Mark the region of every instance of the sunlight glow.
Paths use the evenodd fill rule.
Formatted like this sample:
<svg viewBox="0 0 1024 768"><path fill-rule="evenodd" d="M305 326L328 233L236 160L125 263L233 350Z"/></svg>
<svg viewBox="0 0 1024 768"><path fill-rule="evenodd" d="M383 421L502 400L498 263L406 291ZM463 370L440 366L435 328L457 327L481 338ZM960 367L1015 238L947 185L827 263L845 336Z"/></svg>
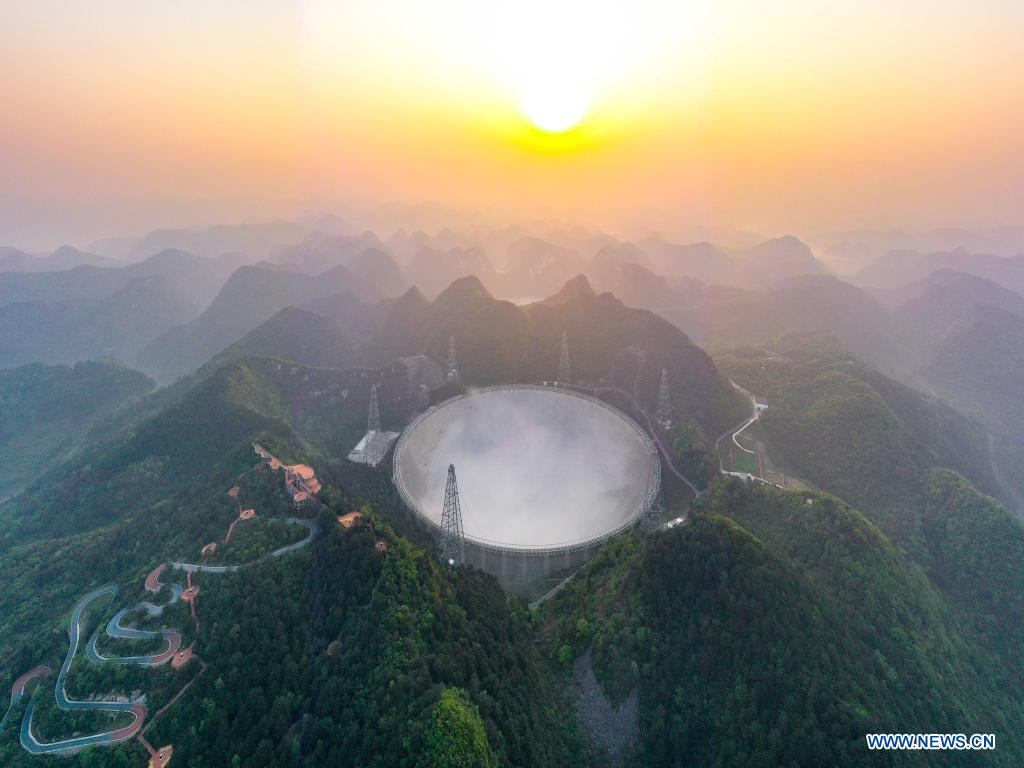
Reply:
<svg viewBox="0 0 1024 768"><path fill-rule="evenodd" d="M560 133L575 127L584 120L589 110L616 78L624 76L631 63L632 53L621 32L629 21L626 4L580 0L529 1L504 6L499 23L487 27L479 57L511 94L523 114L540 130L551 133Z"/></svg>
<svg viewBox="0 0 1024 768"><path fill-rule="evenodd" d="M582 121L590 104L588 95L556 81L548 83L538 83L522 97L522 109L528 119L537 127L543 131L551 133L561 133L574 127Z"/></svg>
<svg viewBox="0 0 1024 768"><path fill-rule="evenodd" d="M607 118L623 112L623 103L642 100L673 67L685 66L687 80L701 81L706 52L709 0L672 1L660 0L522 0L512 3L489 0L439 0L425 5L402 0L378 0L374 3L335 4L322 0L304 0L309 52L319 72L332 71L339 80L352 79L356 72L386 88L395 83L408 90L401 100L432 100L439 114L447 101L489 123L505 119L505 128L515 132L513 113L539 131L552 136L574 132L590 123L599 111ZM389 31L387 56L378 49L361 49L360 41L374 38L382 28Z"/></svg>

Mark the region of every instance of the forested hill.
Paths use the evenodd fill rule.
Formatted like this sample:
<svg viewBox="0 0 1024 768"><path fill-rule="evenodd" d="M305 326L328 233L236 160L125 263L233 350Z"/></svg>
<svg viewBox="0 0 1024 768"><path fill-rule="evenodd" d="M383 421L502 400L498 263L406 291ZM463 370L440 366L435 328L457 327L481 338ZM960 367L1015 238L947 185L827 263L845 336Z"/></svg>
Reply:
<svg viewBox="0 0 1024 768"><path fill-rule="evenodd" d="M317 369L279 358L245 357L212 364L195 376L154 394L104 432L105 442L51 473L39 472L30 491L0 507L0 550L32 539L83 532L112 523L195 485L195 480L262 432L273 433L288 446L299 446L327 470L353 474L343 458L364 433L371 386L377 384L382 422L386 428L399 428L421 405L409 401L408 372L399 362L373 368ZM458 333L459 364L467 383L493 382L480 372L495 353L507 367L522 362L525 381L557 369L561 330L593 325L592 331L571 336L574 376L587 382L604 376L610 385L631 389L640 370L642 400L653 409L662 367L668 369L676 420L691 418L703 425L707 434L742 417L743 405L705 353L671 325L649 313L630 310L608 294L596 296L583 281L578 294L565 295L525 313L511 305L526 325L501 347L497 341L505 331L498 325L474 322L474 303L501 304L482 293L478 281L460 282L434 303L429 335L420 338L430 353L443 360L451 334ZM634 354L633 341L647 338L646 356ZM505 347L530 351L524 360ZM444 339L443 353L429 346Z"/></svg>
<svg viewBox="0 0 1024 768"><path fill-rule="evenodd" d="M975 308L949 329L945 336L929 349L917 374L918 380L926 382L958 408L982 422L993 434L993 449L1004 481L1015 484L1017 506L1024 508L1024 415L1024 317L995 306L984 306Z"/></svg>
<svg viewBox="0 0 1024 768"><path fill-rule="evenodd" d="M595 673L613 701L621 700L632 687L638 690L641 741L633 758L636 766L875 766L879 757L865 748L865 732L997 732L1000 746L983 764L1014 767L1024 760L1024 746L1018 727L1024 716L1020 633L1013 630L1018 617L990 606L969 610L954 593L935 586L927 574L860 514L826 494L749 487L737 481L718 481L700 513L689 523L664 532L621 539L609 546L545 607L541 634L551 659L566 666L590 649ZM1007 573L981 572L970 586L993 599L1016 605L1024 584L1019 568ZM973 764L958 753L909 753L887 756L893 766L953 766ZM974 511L960 499L934 514L947 522L962 521ZM988 612L1004 614L988 621Z"/></svg>
<svg viewBox="0 0 1024 768"><path fill-rule="evenodd" d="M573 381L580 383L605 383L631 392L637 385L641 399L653 410L663 369L667 371L676 416L690 419L713 437L742 418L745 406L718 371L710 357L675 326L652 312L628 307L610 293L596 294L585 277L577 276L550 299L522 307L492 297L477 277L458 278L430 303L414 288L399 298L370 305L345 297L312 303L308 310L284 309L216 357L206 368L255 354L294 361L305 366L322 368L381 367L400 357L425 354L443 368L447 363L450 340L455 339L461 382L468 387L517 382L537 383L557 378L562 334L567 334Z"/></svg>
<svg viewBox="0 0 1024 768"><path fill-rule="evenodd" d="M900 544L920 553L924 552L920 515L928 494L929 469L946 468L960 472L986 493L1003 496L1003 488L993 472L987 430L939 401L899 383L852 357L832 336L810 334L793 334L777 338L769 345L770 355L761 347L733 348L717 352L714 359L725 374L763 399L769 406L758 426L774 459L789 471L853 504Z"/></svg>
<svg viewBox="0 0 1024 768"><path fill-rule="evenodd" d="M175 744L175 764L197 767L345 765L412 767L602 765L586 749L563 684L588 664L613 705L635 700L638 743L629 758L637 766L876 766L862 736L876 732L995 732L999 749L987 756L996 767L1024 764L1024 660L1024 527L970 482L988 483L983 441L972 422L861 365L828 340L810 338L772 351L736 350L720 358L726 371L770 403L762 425L767 442L814 483L846 498L716 481L685 524L666 531L637 532L612 541L535 615L477 570L439 568L430 537L398 502L386 469L374 471L341 459L365 429L370 387L376 383L384 427L400 425L410 412L408 373L400 363L365 369L316 369L271 356L229 359L145 400L67 462L39 476L26 492L0 507L0 686L41 662L57 669L67 648L67 617L83 594L110 582L124 589L122 607L142 597L141 580L159 563L193 559L208 542L224 541L223 562L240 555L248 565L236 573L198 574L200 634L196 646L206 671L77 665L70 676L71 690L82 693L144 692L151 712L158 711L191 678L196 683L149 731L151 744ZM679 333L575 281L559 297L519 311L528 331L506 340L552 356L525 358L539 370L555 367L560 331L603 318L591 336L573 336L582 377L603 362L634 376L629 350L587 349L588 340L648 338L659 369L707 359ZM256 463L251 441L260 440L285 461L311 464L324 485L315 514L321 533L309 546L280 558L258 559L272 521L293 514L278 473ZM473 304L494 302L469 282L447 297L427 346L462 328L469 372L500 327L473 327ZM135 741L82 754L85 766L142 765L147 757ZM69 719L51 705L39 713L39 728L51 738L98 725ZM893 766L957 766L971 764L953 752L891 755ZM19 746L16 728L0 733L0 766L40 766ZM682 408L713 402L724 380L710 362L693 374L710 386ZM229 548L224 535L243 503L256 509L259 520ZM115 613L113 604L88 617L90 635ZM341 528L336 515L358 508L365 516L353 528ZM188 617L180 604L169 615Z"/></svg>
<svg viewBox="0 0 1024 768"><path fill-rule="evenodd" d="M242 765L273 766L350 765L447 767L452 766L573 766L572 741L553 702L551 684L533 646L525 607L510 608L495 580L476 572L454 575L438 566L433 556L401 538L378 521L346 531L324 516L328 533L310 552L278 565L273 571L257 569L203 584L206 596L203 655L211 663L192 694L163 722L153 736L160 743L174 743L183 765L228 766L236 755L246 756ZM389 543L385 556L374 548L379 536Z"/></svg>
<svg viewBox="0 0 1024 768"><path fill-rule="evenodd" d="M36 478L88 441L88 431L126 401L144 395L156 385L149 378L138 372L108 362L90 362L67 366L51 366L36 364L0 371L0 499Z"/></svg>
<svg viewBox="0 0 1024 768"><path fill-rule="evenodd" d="M437 566L434 556L409 542L376 517L347 531L337 524L332 509L318 517L324 533L306 550L232 574L200 575L202 629L197 651L208 665L190 690L148 733L154 744L174 744L176 761L199 768L229 765L243 755L246 765L274 767L320 765L430 766L579 766L572 720L562 713L548 672L533 645L528 614L522 603L510 606L495 580L478 572L453 573ZM131 534L115 526L47 552L80 579L79 592L93 585L96 574L62 561L69 545L93 567L105 557L127 574L119 582L141 581L142 563L170 547L138 547L127 557L109 550L130 547L135 535L161 537L178 547L184 538L154 517L131 520ZM4 660L4 670L44 661L58 666L66 645L65 633L51 631L59 622L60 611L50 623L17 627L17 637L36 641ZM151 712L198 672L194 665L179 672L166 668L137 674L133 681L146 690ZM96 749L82 765L142 765L147 757L135 741L114 749ZM164 515L201 531L212 512L201 503L172 500L161 508ZM6 766L38 766L43 759L27 756L10 729L0 739L0 762ZM77 675L76 685L99 686L97 690L118 690L127 682L122 671L115 667ZM63 590L21 596L21 601L55 600L67 611L80 594ZM11 585L22 590L53 574L45 571L30 579L14 579ZM56 716L48 724L55 736L63 721ZM257 506L267 512L270 500Z"/></svg>
<svg viewBox="0 0 1024 768"><path fill-rule="evenodd" d="M319 537L303 550L254 564L234 574L199 574L201 632L196 650L208 666L192 687L148 733L154 744L175 744L175 762L196 767L238 764L270 767L347 764L385 766L578 766L579 743L530 634L530 618L523 603L511 602L494 579L477 572L453 573L437 565L432 551L412 542L431 542L396 504L387 474L329 461L302 435L318 417L303 407L302 370L278 360L231 363L200 379L156 415L133 423L122 436L85 451L80 459L49 474L2 509L5 531L0 547L0 669L6 686L23 671L43 662L56 670L67 650L66 620L77 601L90 590L110 582L123 588L122 605L141 597L142 578L158 563L197 558L204 543L221 540L238 510L226 491L239 485L242 501L267 520L292 514L278 472L256 467L251 440L261 440L285 460L311 462L324 483ZM152 714L198 671L194 664L179 670L76 666L68 684L76 693L143 691ZM145 764L145 752L134 740L116 748L86 750L80 761L96 766ZM52 688L40 692L42 736L58 738L79 727L52 706ZM0 765L41 765L19 747L17 728L0 733ZM364 523L345 531L335 516L362 506ZM87 634L113 614L113 606L88 619ZM364 422L366 403L360 394L351 407ZM242 527L243 543L224 554L254 550ZM99 721L80 728L101 730Z"/></svg>

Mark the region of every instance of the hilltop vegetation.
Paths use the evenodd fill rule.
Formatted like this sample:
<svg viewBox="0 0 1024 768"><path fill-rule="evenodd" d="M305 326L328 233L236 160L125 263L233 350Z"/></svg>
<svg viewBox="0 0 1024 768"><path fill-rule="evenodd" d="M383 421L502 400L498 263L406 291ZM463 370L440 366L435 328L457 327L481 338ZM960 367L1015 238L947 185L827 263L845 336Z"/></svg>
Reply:
<svg viewBox="0 0 1024 768"><path fill-rule="evenodd" d="M39 662L58 667L66 648L65 617L85 591L110 581L124 586L124 602L141 597L141 580L156 563L196 557L203 544L221 540L238 510L225 491L235 483L258 515L212 561L249 562L303 534L278 524L292 509L281 489L280 474L255 465L250 441L259 440L287 462L308 461L322 480L321 536L304 550L228 574L201 575L199 651L207 670L149 734L152 744L175 744L175 762L191 766L542 766L603 765L583 744L562 685L585 657L612 705L638 701L640 742L628 759L638 766L873 766L862 736L874 732L996 732L999 746L991 765L1023 763L1024 528L989 492L1002 493L984 428L850 356L834 339L812 334L783 336L770 347L722 350L716 364L673 325L574 279L549 299L522 307L493 298L476 278L463 278L429 302L416 290L365 311L359 299L324 295L313 310L286 306L190 378L139 401L153 383L140 374L107 364L0 372L0 415L22 435L43 429L60 447L33 465L28 491L0 507L0 685ZM370 387L377 383L384 426L400 426L410 413L408 371L393 357L424 353L443 366L454 335L464 384L553 379L563 331L568 334L574 379L631 391L653 408L662 368L668 371L674 409L671 445L693 479L710 479L717 470L707 462L710 441L747 412L725 378L731 377L769 403L757 428L780 464L827 492L792 493L716 479L685 525L655 533L635 532L612 541L536 616L480 571L440 568L431 536L401 507L387 475L343 460L365 428ZM73 691L145 691L151 711L163 705L196 672L78 666L70 683ZM136 743L83 753L84 766L136 764L145 758ZM892 766L962 766L963 754L893 754ZM36 766L9 730L0 737L0 764ZM47 734L58 735L74 721L51 708L39 712ZM334 516L361 508L363 522L346 531ZM352 262L372 274L381 264ZM320 260L316 249L292 256ZM269 287L274 270L256 277ZM184 619L178 605L166 621Z"/></svg>
<svg viewBox="0 0 1024 768"><path fill-rule="evenodd" d="M794 333L772 341L773 356L758 348L734 348L716 353L716 360L724 373L768 402L768 409L758 426L771 446L772 456L791 472L853 504L901 545L922 552L920 511L927 495L928 471L934 467L956 469L986 491L998 493L1002 490L992 470L986 430L945 405L889 378L851 357L832 337Z"/></svg>
<svg viewBox="0 0 1024 768"><path fill-rule="evenodd" d="M1012 654L1017 654L1017 645L1024 631L1024 531L1018 519L995 500L980 493L962 477L948 471L934 470L930 475L929 493L923 516L929 549L928 571L932 580L966 614L971 616L977 627L999 648Z"/></svg>
<svg viewBox="0 0 1024 768"><path fill-rule="evenodd" d="M378 521L345 531L324 514L325 536L307 553L279 563L273 570L259 569L221 578L205 577L203 615L209 617L201 652L211 665L186 703L175 709L153 734L158 743L172 743L186 765L227 766L237 754L249 766L300 766L312 764L517 766L570 765L570 740L559 723L548 682L533 650L524 608L510 608L495 580L478 573L454 575L441 569L430 554L409 543ZM374 549L377 536L384 535L390 546L384 555Z"/></svg>
<svg viewBox="0 0 1024 768"><path fill-rule="evenodd" d="M71 454L89 440L89 431L125 401L142 396L152 389L154 383L141 373L107 362L87 362L70 367L36 364L0 371L0 498L19 489Z"/></svg>
<svg viewBox="0 0 1024 768"><path fill-rule="evenodd" d="M596 675L613 701L635 686L639 691L642 742L634 756L636 766L705 765L709 766L876 765L876 757L865 748L865 732L989 731L1007 734L990 765L1017 765L1024 750L1014 725L1024 716L1018 634L1000 634L1015 650L994 651L979 614L934 585L925 572L861 515L829 495L751 488L735 481L718 481L693 522L666 532L619 540L603 550L544 610L542 636L550 659L563 666L590 648ZM987 591L1016 604L1024 582L1017 571L997 579L981 577ZM962 755L908 753L896 756L893 765L961 765ZM984 554L968 546L963 553L947 553L964 568ZM962 499L951 503L959 515L971 514Z"/></svg>
<svg viewBox="0 0 1024 768"><path fill-rule="evenodd" d="M0 667L12 677L39 662L58 667L68 641L59 626L77 600L93 586L113 582L126 587L126 601L136 594L146 573L157 563L196 555L203 544L221 539L237 510L225 491L239 481L243 500L262 517L281 516L287 508L277 472L253 468L252 439L262 440L284 458L312 460L327 484L322 496L331 507L318 515L323 535L305 550L232 574L200 575L202 631L197 651L209 666L186 695L150 732L155 744L175 743L176 759L187 765L303 766L311 764L560 766L574 764L575 738L532 642L528 615L522 603L509 603L495 580L478 572L450 573L413 540L430 542L388 498L387 481L364 471L348 478L317 457L292 426L285 392L241 362L215 370L156 416L141 420L109 445L91 447L75 468L56 469L4 509L5 534L0 546L0 576L8 587L0 597ZM94 668L73 679L75 690L144 690L150 707L160 707L197 670L186 667L182 672ZM129 765L144 759L140 746L132 743L117 748L88 750L81 759L88 765ZM0 763L13 766L37 764L18 746L16 731L0 736ZM379 511L363 508L372 524L342 530L334 515L369 502ZM47 732L57 736L70 721L54 712L46 715Z"/></svg>

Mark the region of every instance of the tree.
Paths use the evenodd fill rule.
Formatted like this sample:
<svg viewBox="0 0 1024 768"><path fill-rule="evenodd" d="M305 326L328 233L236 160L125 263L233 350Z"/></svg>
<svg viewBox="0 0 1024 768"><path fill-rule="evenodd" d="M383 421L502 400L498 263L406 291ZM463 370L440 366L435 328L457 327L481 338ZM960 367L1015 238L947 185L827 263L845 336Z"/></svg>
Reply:
<svg viewBox="0 0 1024 768"><path fill-rule="evenodd" d="M465 690L449 688L443 691L439 701L432 706L427 716L425 735L426 748L424 756L418 764L420 768L497 768L498 762L489 744L479 712L471 703Z"/></svg>

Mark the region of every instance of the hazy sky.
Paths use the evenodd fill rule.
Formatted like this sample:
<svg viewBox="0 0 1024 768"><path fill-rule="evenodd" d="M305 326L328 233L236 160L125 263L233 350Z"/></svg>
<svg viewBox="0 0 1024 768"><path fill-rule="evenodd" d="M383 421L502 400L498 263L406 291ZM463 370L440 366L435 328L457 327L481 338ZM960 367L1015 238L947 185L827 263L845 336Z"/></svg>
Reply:
<svg viewBox="0 0 1024 768"><path fill-rule="evenodd" d="M534 0L518 2L395 0L302 1L184 0L165 4L134 0L6 0L0 7L0 242L39 248L164 225L217 222L321 208L352 199L442 202L513 218L538 214L605 224L677 222L727 224L773 233L832 227L1024 223L1024 4L1017 0L832 0L621 2ZM580 119L566 134L546 134L531 124L561 125Z"/></svg>

